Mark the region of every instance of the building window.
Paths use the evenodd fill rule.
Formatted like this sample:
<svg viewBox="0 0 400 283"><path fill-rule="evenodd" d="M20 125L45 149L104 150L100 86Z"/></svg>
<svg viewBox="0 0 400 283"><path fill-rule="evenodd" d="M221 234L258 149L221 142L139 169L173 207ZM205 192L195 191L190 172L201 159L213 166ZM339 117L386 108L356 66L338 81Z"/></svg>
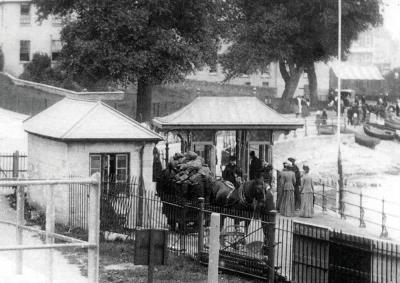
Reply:
<svg viewBox="0 0 400 283"><path fill-rule="evenodd" d="M263 81L262 84L262 86L267 87L269 87L269 82L267 81Z"/></svg>
<svg viewBox="0 0 400 283"><path fill-rule="evenodd" d="M58 61L59 59L62 47L62 45L60 40L51 40L51 60L54 61Z"/></svg>
<svg viewBox="0 0 400 283"><path fill-rule="evenodd" d="M127 154L117 154L116 157L116 181L119 182L125 182L127 181L128 173L128 158Z"/></svg>
<svg viewBox="0 0 400 283"><path fill-rule="evenodd" d="M26 61L24 62L30 61L30 41L28 40L21 40L20 43L20 61Z"/></svg>
<svg viewBox="0 0 400 283"><path fill-rule="evenodd" d="M244 83L246 84L244 85L246 85L250 86L251 84L252 83L248 81Z"/></svg>
<svg viewBox="0 0 400 283"><path fill-rule="evenodd" d="M95 173L100 173L102 182L111 182L109 183L118 182L116 183L127 182L129 179L129 153L100 153L98 154L90 154L90 158L89 171L91 175Z"/></svg>
<svg viewBox="0 0 400 283"><path fill-rule="evenodd" d="M95 154L91 155L90 156L90 176L96 173L100 173L101 171L101 155Z"/></svg>
<svg viewBox="0 0 400 283"><path fill-rule="evenodd" d="M30 10L31 5L28 3L22 3L20 7L20 25L23 26L27 26L31 24L31 18L30 14L31 14Z"/></svg>

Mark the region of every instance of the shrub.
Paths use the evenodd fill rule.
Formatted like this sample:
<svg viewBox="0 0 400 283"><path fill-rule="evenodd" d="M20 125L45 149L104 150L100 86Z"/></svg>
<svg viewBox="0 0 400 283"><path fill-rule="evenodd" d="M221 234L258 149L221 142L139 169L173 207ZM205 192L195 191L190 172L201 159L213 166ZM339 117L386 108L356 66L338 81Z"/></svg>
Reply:
<svg viewBox="0 0 400 283"><path fill-rule="evenodd" d="M24 72L21 74L20 78L25 79L23 80L28 80L41 83L47 80L52 77L51 59L50 58L47 54L37 53L36 52L33 56L32 60L24 66Z"/></svg>

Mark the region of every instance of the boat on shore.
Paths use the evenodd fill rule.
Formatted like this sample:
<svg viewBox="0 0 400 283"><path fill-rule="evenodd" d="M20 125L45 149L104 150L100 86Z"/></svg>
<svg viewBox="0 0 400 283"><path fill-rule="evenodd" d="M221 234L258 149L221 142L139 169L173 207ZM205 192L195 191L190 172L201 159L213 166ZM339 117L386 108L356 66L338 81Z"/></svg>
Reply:
<svg viewBox="0 0 400 283"><path fill-rule="evenodd" d="M386 140L390 140L394 139L396 135L396 131L383 125L372 123L365 123L363 127L366 134L372 137L376 137L377 138Z"/></svg>
<svg viewBox="0 0 400 283"><path fill-rule="evenodd" d="M337 130L337 126L335 125L320 125L318 128L318 134L323 135L333 135L335 134Z"/></svg>
<svg viewBox="0 0 400 283"><path fill-rule="evenodd" d="M386 127L391 128L396 130L400 130L400 117L399 117L392 115L388 117L384 120L384 123Z"/></svg>
<svg viewBox="0 0 400 283"><path fill-rule="evenodd" d="M382 141L378 138L367 135L363 132L356 132L354 133L355 141L356 143L363 146L373 149Z"/></svg>

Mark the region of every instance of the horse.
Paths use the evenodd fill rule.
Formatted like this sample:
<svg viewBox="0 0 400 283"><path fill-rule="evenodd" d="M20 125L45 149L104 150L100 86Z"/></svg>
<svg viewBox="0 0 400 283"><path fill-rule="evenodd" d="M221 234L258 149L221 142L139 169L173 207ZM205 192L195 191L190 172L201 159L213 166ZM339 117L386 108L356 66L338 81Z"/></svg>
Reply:
<svg viewBox="0 0 400 283"><path fill-rule="evenodd" d="M237 189L225 182L220 180L215 181L213 185L211 203L222 208L232 208L247 211L252 211L254 216L255 214L266 215L266 213L274 209L274 205L272 193L267 189L267 185L264 181L263 177L242 183ZM248 231L251 220L246 218L244 227L246 236ZM235 229L238 230L241 219L239 216L238 218L234 218ZM220 225L221 230L223 229L226 216L222 215L221 214ZM267 232L267 224L263 224L264 237ZM244 238L241 243L245 243Z"/></svg>

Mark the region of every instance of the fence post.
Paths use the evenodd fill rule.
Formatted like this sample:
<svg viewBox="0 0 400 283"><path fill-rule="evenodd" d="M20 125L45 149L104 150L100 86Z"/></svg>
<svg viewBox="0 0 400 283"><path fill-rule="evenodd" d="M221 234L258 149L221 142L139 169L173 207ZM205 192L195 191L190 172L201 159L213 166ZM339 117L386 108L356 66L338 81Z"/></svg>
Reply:
<svg viewBox="0 0 400 283"><path fill-rule="evenodd" d="M182 251L186 252L186 238L187 214L188 210L186 201L184 199L183 201L182 212L180 224L179 230L180 228L180 250L182 253Z"/></svg>
<svg viewBox="0 0 400 283"><path fill-rule="evenodd" d="M365 212L363 206L363 199L362 190L360 193L360 226L358 227L363 228L367 227L366 226L364 219Z"/></svg>
<svg viewBox="0 0 400 283"><path fill-rule="evenodd" d="M325 183L323 183L322 186L323 189L322 194L322 207L323 211L327 211L327 201L325 193Z"/></svg>
<svg viewBox="0 0 400 283"><path fill-rule="evenodd" d="M98 283L99 279L99 246L100 212L100 202L101 182L100 175L101 174L97 173L92 176L96 179L97 183L90 185L89 198L89 218L88 220L89 224L88 239L89 243L96 246L88 248L88 283Z"/></svg>
<svg viewBox="0 0 400 283"><path fill-rule="evenodd" d="M24 193L24 187L22 186L17 186L16 191L17 212L16 235L16 239L17 245L22 245L23 241L23 230L20 226L24 225L24 206L25 202ZM23 268L23 251L21 250L16 252L16 273L18 274L22 274Z"/></svg>
<svg viewBox="0 0 400 283"><path fill-rule="evenodd" d="M208 273L208 277L207 282L210 283L214 283L218 282L218 274L219 260L219 256L220 240L219 242L220 234L220 214L218 213L212 213L211 215L210 232L210 247L209 252Z"/></svg>
<svg viewBox="0 0 400 283"><path fill-rule="evenodd" d="M12 171L13 169L12 174L13 178L18 178L19 172L19 151L15 151L13 154L13 164Z"/></svg>
<svg viewBox="0 0 400 283"><path fill-rule="evenodd" d="M267 238L268 244L267 242L268 251L268 255L267 253L268 259L268 265L269 269L268 274L268 282L270 283L274 283L275 281L275 259L274 255L275 247L275 230L276 216L276 212L274 211L269 214L271 216L268 220L267 229L267 235L263 236Z"/></svg>
<svg viewBox="0 0 400 283"><path fill-rule="evenodd" d="M388 233L386 225L386 221L385 206L385 201L383 197L382 202L382 231L380 237L382 238L386 238L388 237Z"/></svg>
<svg viewBox="0 0 400 283"><path fill-rule="evenodd" d="M23 225L24 219L24 188L20 186L12 187L16 197L17 213L17 220L16 241L18 245L22 245L23 239L23 231L20 227L20 225ZM18 173L19 165L19 151L15 151L13 154L12 175L13 178L18 178L19 172ZM16 274L22 274L23 258L23 251L16 251Z"/></svg>
<svg viewBox="0 0 400 283"><path fill-rule="evenodd" d="M305 136L308 136L308 129L307 120L308 119L304 118L304 122Z"/></svg>
<svg viewBox="0 0 400 283"><path fill-rule="evenodd" d="M55 223L55 213L54 192L55 186L53 185L46 188L46 222L45 226L46 230L46 244L54 244L54 239L52 234L50 233L54 233ZM46 252L47 277L47 282L52 283L53 281L53 249L48 249Z"/></svg>
<svg viewBox="0 0 400 283"><path fill-rule="evenodd" d="M200 205L199 220L198 218L199 224L199 228L198 247L198 257L200 260L201 256L202 251L203 253L204 241L204 223L203 225L204 219L204 203L205 199L202 197L200 197L199 200Z"/></svg>

